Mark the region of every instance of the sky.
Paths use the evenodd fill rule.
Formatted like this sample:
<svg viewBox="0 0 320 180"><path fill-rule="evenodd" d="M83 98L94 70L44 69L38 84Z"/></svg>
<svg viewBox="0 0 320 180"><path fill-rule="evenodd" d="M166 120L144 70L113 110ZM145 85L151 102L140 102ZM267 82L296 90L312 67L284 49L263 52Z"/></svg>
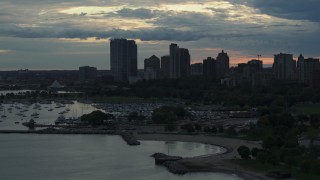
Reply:
<svg viewBox="0 0 320 180"><path fill-rule="evenodd" d="M0 70L8 70L29 69L33 70L44 69L76 69L80 66L88 65L103 69L110 69L110 61L109 38L122 38L135 39L138 45L138 66L142 69L144 60L154 54L160 57L169 53L169 43L176 43L181 47L189 49L193 63L200 62L207 57L215 57L222 49L229 53L231 64L235 64L257 58L258 53L262 55L261 59L267 64L273 64L273 55L281 52L286 53L292 53L296 58L301 52L306 57L320 57L320 17L318 9L320 5L320 0L292 0L288 1L280 0L159 0L155 1L147 0L13 0L0 0Z"/></svg>

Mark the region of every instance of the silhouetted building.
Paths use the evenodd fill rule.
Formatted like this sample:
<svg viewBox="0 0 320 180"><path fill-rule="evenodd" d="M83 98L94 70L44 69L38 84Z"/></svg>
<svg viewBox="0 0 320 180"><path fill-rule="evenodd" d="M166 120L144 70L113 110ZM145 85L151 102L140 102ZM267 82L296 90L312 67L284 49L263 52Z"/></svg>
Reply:
<svg viewBox="0 0 320 180"><path fill-rule="evenodd" d="M189 50L184 48L180 48L179 52L180 68L179 67L180 72L179 77L185 77L190 75L190 57Z"/></svg>
<svg viewBox="0 0 320 180"><path fill-rule="evenodd" d="M217 63L217 75L219 78L222 77L226 76L226 75L229 71L229 62L230 60L228 54L226 53L222 50L222 52L218 54L217 59L216 57Z"/></svg>
<svg viewBox="0 0 320 180"><path fill-rule="evenodd" d="M161 77L164 78L169 78L170 76L170 56L168 55L164 56L162 56L161 59Z"/></svg>
<svg viewBox="0 0 320 180"><path fill-rule="evenodd" d="M249 61L248 64L250 67L251 68L255 70L256 72L260 72L263 71L263 62L259 60L254 60L256 59Z"/></svg>
<svg viewBox="0 0 320 180"><path fill-rule="evenodd" d="M190 56L189 51L188 49L180 48L179 47L177 44L171 44L170 47L170 78L174 79L177 78L190 75Z"/></svg>
<svg viewBox="0 0 320 180"><path fill-rule="evenodd" d="M171 44L170 47L170 78L174 79L179 77L180 72L179 71L180 64L179 55L179 46L176 44Z"/></svg>
<svg viewBox="0 0 320 180"><path fill-rule="evenodd" d="M217 78L217 62L214 58L210 57L206 58L208 59L203 60L203 73L204 77L208 80L213 80Z"/></svg>
<svg viewBox="0 0 320 180"><path fill-rule="evenodd" d="M299 79L300 81L311 85L312 83L313 75L313 71L315 71L316 67L319 66L319 59L311 58L305 59L301 53L300 56L299 55L297 66Z"/></svg>
<svg viewBox="0 0 320 180"><path fill-rule="evenodd" d="M82 66L84 67L79 67L79 80L82 81L92 81L96 79L97 77L97 68L88 66Z"/></svg>
<svg viewBox="0 0 320 180"><path fill-rule="evenodd" d="M275 77L280 80L294 80L295 78L295 73L296 63L293 59L293 55L291 54L287 54L281 53L276 55L275 54L274 59L273 70L275 74Z"/></svg>
<svg viewBox="0 0 320 180"><path fill-rule="evenodd" d="M111 67L111 71L115 81L119 81L126 82L130 79L128 77L137 76L137 46L134 40L120 39L111 39L110 42L110 51Z"/></svg>
<svg viewBox="0 0 320 180"><path fill-rule="evenodd" d="M144 67L145 75L145 79L149 80L150 79L156 79L160 77L160 59L156 56L154 55L152 56L144 61Z"/></svg>
<svg viewBox="0 0 320 180"><path fill-rule="evenodd" d="M203 74L203 64L201 63L194 63L196 64L191 64L190 67L190 74L194 76L202 76Z"/></svg>
<svg viewBox="0 0 320 180"><path fill-rule="evenodd" d="M315 88L320 88L320 65L318 65L320 64L316 65L312 73L312 81L311 86Z"/></svg>

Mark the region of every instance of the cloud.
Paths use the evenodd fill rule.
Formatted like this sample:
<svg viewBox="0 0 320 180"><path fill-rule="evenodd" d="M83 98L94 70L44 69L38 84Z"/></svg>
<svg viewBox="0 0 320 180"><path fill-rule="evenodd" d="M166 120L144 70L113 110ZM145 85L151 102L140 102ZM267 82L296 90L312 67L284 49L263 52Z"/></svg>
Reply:
<svg viewBox="0 0 320 180"><path fill-rule="evenodd" d="M274 16L288 19L299 20L307 20L316 22L320 22L319 9L320 5L320 1L318 0L292 0L288 1L280 0L249 0L248 6L249 5L261 10L262 13L268 14Z"/></svg>
<svg viewBox="0 0 320 180"><path fill-rule="evenodd" d="M0 49L0 55L2 55L11 54L13 52L10 50L4 50Z"/></svg>
<svg viewBox="0 0 320 180"><path fill-rule="evenodd" d="M128 18L133 17L133 18L148 19L154 18L156 15L154 11L148 9L142 8L134 9L124 8L116 12L116 14L122 17Z"/></svg>

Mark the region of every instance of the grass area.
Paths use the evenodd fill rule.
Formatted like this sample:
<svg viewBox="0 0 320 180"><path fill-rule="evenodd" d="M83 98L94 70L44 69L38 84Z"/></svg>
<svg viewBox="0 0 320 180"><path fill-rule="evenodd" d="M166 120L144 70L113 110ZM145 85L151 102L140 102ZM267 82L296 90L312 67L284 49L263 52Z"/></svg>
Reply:
<svg viewBox="0 0 320 180"><path fill-rule="evenodd" d="M320 178L320 176L315 175L306 173L298 169L293 168L291 169L287 168L289 167L278 165L279 166L274 166L270 164L267 164L261 163L255 160L234 160L230 161L232 162L239 165L244 168L250 170L257 172L267 173L268 171L278 169L276 170L281 170L286 172L290 172L292 174L293 178L295 178L299 180L319 180Z"/></svg>
<svg viewBox="0 0 320 180"><path fill-rule="evenodd" d="M320 114L320 104L297 104L299 105L295 105L294 108L298 113L309 114Z"/></svg>

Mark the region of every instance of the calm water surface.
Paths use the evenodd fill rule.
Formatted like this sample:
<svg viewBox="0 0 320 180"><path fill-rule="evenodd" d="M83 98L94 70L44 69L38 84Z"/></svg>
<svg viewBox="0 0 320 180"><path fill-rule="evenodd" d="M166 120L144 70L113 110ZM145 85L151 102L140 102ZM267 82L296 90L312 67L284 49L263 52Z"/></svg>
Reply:
<svg viewBox="0 0 320 180"><path fill-rule="evenodd" d="M187 157L218 153L224 151L220 147L195 143L169 142L143 141L141 146L131 147L126 144L119 136L91 135L28 135L0 134L0 179L7 180L110 180L173 180L207 180L211 179L218 180L234 180L241 179L235 176L219 173L201 173L187 174L182 176L169 173L165 168L154 165L154 159L148 156L156 152L160 152Z"/></svg>
<svg viewBox="0 0 320 180"><path fill-rule="evenodd" d="M36 123L43 124L54 124L54 121L62 114L58 114L65 111L68 109L70 110L62 115L66 118L76 118L81 116L84 114L92 113L91 112L98 109L89 104L85 104L74 101L74 104L67 104L63 107L58 106L61 104L52 101L51 104L32 104L28 105L19 103L9 104L1 104L0 109L0 130L24 130L29 129L21 124L30 120L31 119L35 119ZM34 113L39 113L39 118L35 118L30 115ZM5 118L1 117L3 115L7 116ZM20 124L16 124L17 121ZM52 109L52 111L48 110Z"/></svg>

